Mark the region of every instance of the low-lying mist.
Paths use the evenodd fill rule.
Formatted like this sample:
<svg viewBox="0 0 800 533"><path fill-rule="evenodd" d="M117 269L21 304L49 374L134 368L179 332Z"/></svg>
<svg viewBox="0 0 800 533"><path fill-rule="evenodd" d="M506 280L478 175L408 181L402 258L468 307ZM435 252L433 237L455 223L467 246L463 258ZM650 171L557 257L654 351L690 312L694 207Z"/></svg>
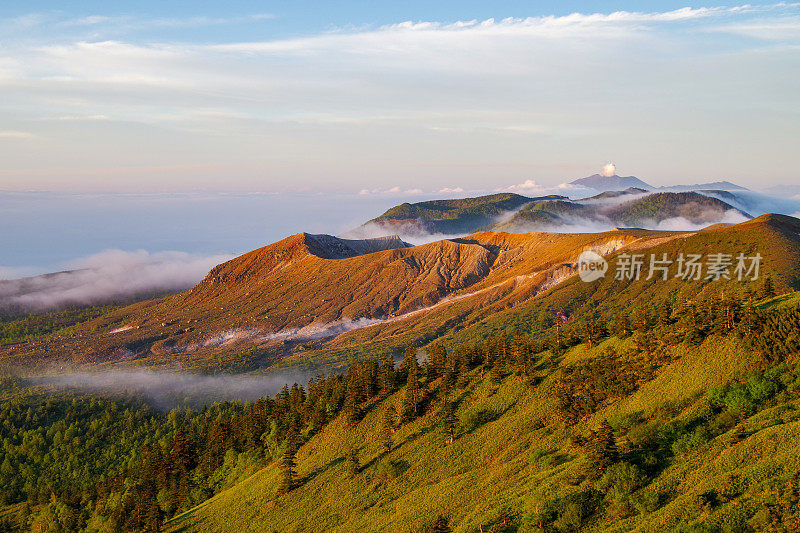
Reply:
<svg viewBox="0 0 800 533"><path fill-rule="evenodd" d="M420 224L410 222L390 225L371 222L343 233L340 237L351 239L368 239L384 237L390 235L396 235L402 240L410 244L416 245L420 245L442 240L463 237L467 233L450 234L446 234L438 232L431 232Z"/></svg>
<svg viewBox="0 0 800 533"><path fill-rule="evenodd" d="M70 371L27 378L32 384L101 396L140 399L161 410L166 411L179 406L199 407L221 401L230 400L250 401L277 393L284 385L307 383L314 373L295 370L278 371L268 375L203 375L174 372L120 370L87 372Z"/></svg>
<svg viewBox="0 0 800 533"><path fill-rule="evenodd" d="M71 262L68 266L71 270L52 274L0 282L0 310L42 311L51 310L77 305L93 305L126 300L140 296L149 296L153 294L186 290L201 280L213 266L233 257L229 255L199 256L181 252L165 252L151 253L144 251L128 252L120 250L110 250Z"/></svg>

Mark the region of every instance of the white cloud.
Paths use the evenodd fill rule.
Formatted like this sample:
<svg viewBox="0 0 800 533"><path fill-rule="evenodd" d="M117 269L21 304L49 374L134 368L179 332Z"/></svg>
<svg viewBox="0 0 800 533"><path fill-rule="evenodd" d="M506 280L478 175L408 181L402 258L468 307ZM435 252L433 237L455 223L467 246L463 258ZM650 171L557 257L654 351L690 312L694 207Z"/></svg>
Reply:
<svg viewBox="0 0 800 533"><path fill-rule="evenodd" d="M532 193L539 193L544 191L546 189L540 185L533 180L529 179L522 183L513 185L503 188L497 190L499 191L521 193L521 194Z"/></svg>
<svg viewBox="0 0 800 533"><path fill-rule="evenodd" d="M19 139L23 140L34 139L36 135L29 132L9 130L0 130L0 138L11 139Z"/></svg>
<svg viewBox="0 0 800 533"><path fill-rule="evenodd" d="M370 189L366 188L359 190L359 195L365 196L370 195L397 196L414 196L424 194L425 190L418 188L413 188L403 189L397 185L389 188L376 188Z"/></svg>
<svg viewBox="0 0 800 533"><path fill-rule="evenodd" d="M800 38L800 17L787 17L781 18L758 19L747 22L725 24L704 28L703 31L709 33L725 33L749 37L766 40L788 40Z"/></svg>
<svg viewBox="0 0 800 533"><path fill-rule="evenodd" d="M407 22L376 28L330 31L305 37L221 44L144 41L96 28L126 23L152 26L221 24L223 19L119 20L98 15L74 21L88 33L5 43L0 55L4 102L0 113L24 115L23 119L61 118L87 122L80 130L53 122L52 150L37 154L15 153L5 162L11 169L74 168L102 158L101 168L131 168L144 153L153 167L185 166L188 159L201 159L227 181L246 173L260 172L275 183L286 179L287 171L311 186L341 178L368 194L389 194L387 183L401 183L410 176L435 192L456 181L467 189L500 186L493 178L502 164L509 184L531 174L542 180L564 180L566 172L541 172L545 162L600 160L621 146L630 165L642 169L645 159L667 177L686 171L707 175L754 176L800 166L791 142L794 124L784 119L796 110L796 88L790 80L798 50L727 37L709 45L719 27L747 24L777 28L780 39L789 39L799 9L789 4L724 8L686 8L662 12L625 12L443 22ZM760 157L744 158L745 150L731 151L731 146L745 146ZM100 153L91 149L96 138L111 148ZM18 24L50 24L37 18ZM114 117L105 124L91 117ZM411 194L412 186L392 192ZM25 129L22 119L12 128ZM248 15L253 21L269 16Z"/></svg>
<svg viewBox="0 0 800 533"><path fill-rule="evenodd" d="M35 13L12 19L6 24L7 28L29 31L36 28L82 29L91 31L93 35L100 33L127 33L145 30L196 28L254 23L274 19L275 15L267 13L258 13L246 15L223 17L208 17L204 16L184 17L145 17L129 15L124 16L90 15L73 18L69 18L56 11L48 13Z"/></svg>
<svg viewBox="0 0 800 533"><path fill-rule="evenodd" d="M465 190L461 187L456 187L452 188L448 187L444 187L437 192L442 193L461 193Z"/></svg>
<svg viewBox="0 0 800 533"><path fill-rule="evenodd" d="M143 250L128 252L120 250L109 250L73 261L64 266L71 270L41 278L34 278L23 282L9 281L0 286L0 307L13 306L35 309L53 308L68 305L82 305L165 291L184 290L199 282L213 266L232 258L228 255L199 256L180 252L166 252L150 253ZM26 274L24 269L0 269L0 275Z"/></svg>
<svg viewBox="0 0 800 533"><path fill-rule="evenodd" d="M72 116L67 115L58 117L57 116L57 120L64 121L102 121L109 120L109 117L106 115L98 114L96 115Z"/></svg>

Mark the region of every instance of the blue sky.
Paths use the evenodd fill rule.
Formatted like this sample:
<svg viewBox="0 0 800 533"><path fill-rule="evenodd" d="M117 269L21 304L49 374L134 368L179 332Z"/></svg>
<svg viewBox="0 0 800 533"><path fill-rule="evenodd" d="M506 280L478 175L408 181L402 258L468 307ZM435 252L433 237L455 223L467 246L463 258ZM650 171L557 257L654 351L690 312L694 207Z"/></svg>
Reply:
<svg viewBox="0 0 800 533"><path fill-rule="evenodd" d="M800 119L800 5L790 3L753 5L656 2L192 2L4 2L0 13L0 189L123 192L210 191L431 195L443 191L512 189L530 193L597 171L603 163L613 159L622 174L633 174L657 185L726 179L754 188L798 182Z"/></svg>
<svg viewBox="0 0 800 533"><path fill-rule="evenodd" d="M173 1L168 2L150 1L130 1L113 3L106 1L83 1L66 4L60 1L42 2L8 2L0 6L0 16L10 18L37 15L64 15L74 19L99 16L157 20L174 20L207 19L209 23L202 32L176 28L166 32L164 27L153 31L141 29L136 32L137 37L155 36L199 42L215 42L262 38L266 35L273 37L290 37L346 28L376 27L408 20L454 22L459 20L556 15L561 16L573 13L608 13L616 11L668 11L687 7L687 2L631 1L564 1L558 2L508 1L439 1L435 2L414 0L401 2L349 1L326 1L262 2L231 0L225 2L211 1ZM233 18L267 14L273 23L250 23L245 20L233 24ZM731 5L717 2L706 2L701 5L708 7ZM223 20L230 21L225 24L212 24Z"/></svg>

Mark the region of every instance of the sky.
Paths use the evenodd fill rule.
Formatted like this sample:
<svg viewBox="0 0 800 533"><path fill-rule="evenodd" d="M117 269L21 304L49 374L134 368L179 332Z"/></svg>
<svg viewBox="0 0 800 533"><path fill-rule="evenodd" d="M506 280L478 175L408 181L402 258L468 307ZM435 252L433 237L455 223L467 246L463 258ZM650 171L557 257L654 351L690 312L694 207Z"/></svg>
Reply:
<svg viewBox="0 0 800 533"><path fill-rule="evenodd" d="M439 194L443 191L490 190L527 183L527 193L597 172L605 162L614 161L622 175L635 175L656 186L726 179L753 189L798 183L800 117L800 3L737 4L653 2L264 2L134 1L34 2L0 3L0 190L70 193L183 193L212 192L378 196Z"/></svg>
<svg viewBox="0 0 800 533"><path fill-rule="evenodd" d="M300 232L342 234L377 216L399 201L413 198L385 194L381 195L282 193L221 193L217 192L124 194L120 193L74 193L27 191L0 191L0 274L0 280L84 267L86 259L110 250L120 250L134 255L178 252L191 254L188 260L206 257L212 259L207 270L219 262L218 257L240 254Z"/></svg>

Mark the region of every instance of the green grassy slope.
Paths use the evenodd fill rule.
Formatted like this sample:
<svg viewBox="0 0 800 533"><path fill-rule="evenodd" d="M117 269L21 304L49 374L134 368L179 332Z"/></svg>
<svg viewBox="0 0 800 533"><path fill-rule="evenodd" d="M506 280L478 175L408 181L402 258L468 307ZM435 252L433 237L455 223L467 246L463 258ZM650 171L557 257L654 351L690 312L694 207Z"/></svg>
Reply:
<svg viewBox="0 0 800 533"><path fill-rule="evenodd" d="M340 416L307 442L297 455L301 486L285 496L276 496L281 473L275 464L166 524L170 531L421 531L438 516L445 516L454 531L756 531L765 529L778 515L783 522L797 516L797 499L792 489L800 478L800 373L790 357L787 367L765 360L734 335L711 335L699 346L683 343L663 346L664 364L651 380L639 381L635 391L603 402L587 416L572 420L563 418L553 391L568 368L583 368L610 353L627 354L641 341L640 333L622 340L613 336L592 347L579 343L555 360L549 352L541 353L534 374L525 376L509 367L507 372L472 370L463 387L455 387L447 397L457 405L457 439L449 445L443 419L434 402L423 417L401 426L393 435L394 448L387 454L380 444L385 409L401 403L404 390L366 407L365 417L352 428ZM612 424L621 460L594 475L588 450L580 441L607 420ZM357 473L348 472L346 456L355 448L361 467ZM737 383L771 366L763 378Z"/></svg>
<svg viewBox="0 0 800 533"><path fill-rule="evenodd" d="M511 193L500 193L480 197L448 200L435 200L416 203L405 203L394 207L366 223L380 225L390 229L393 224L414 222L430 232L449 234L469 233L476 231L490 223L500 215L542 198L531 198Z"/></svg>

